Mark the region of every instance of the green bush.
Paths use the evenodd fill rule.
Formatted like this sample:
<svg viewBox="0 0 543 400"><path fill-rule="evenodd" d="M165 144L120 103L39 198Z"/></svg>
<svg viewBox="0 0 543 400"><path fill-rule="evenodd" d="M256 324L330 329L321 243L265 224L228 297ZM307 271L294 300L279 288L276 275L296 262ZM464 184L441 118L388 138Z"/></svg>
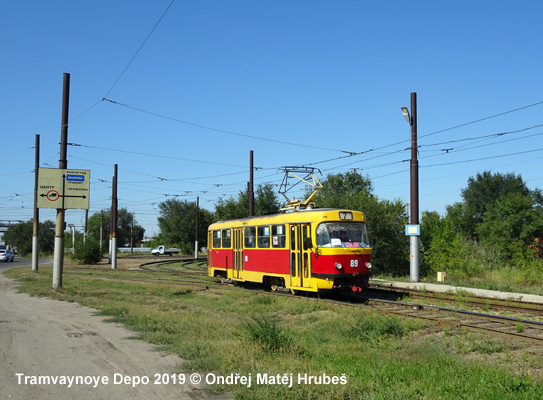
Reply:
<svg viewBox="0 0 543 400"><path fill-rule="evenodd" d="M102 258L102 254L100 254L100 245L99 241L91 237L88 237L84 244L82 239L77 239L74 248L74 252L71 258L75 260L80 264L95 264L99 262Z"/></svg>
<svg viewBox="0 0 543 400"><path fill-rule="evenodd" d="M191 242L183 242L181 245L180 250L181 248L181 253L185 255L194 255L194 246L195 246L194 242L190 243Z"/></svg>

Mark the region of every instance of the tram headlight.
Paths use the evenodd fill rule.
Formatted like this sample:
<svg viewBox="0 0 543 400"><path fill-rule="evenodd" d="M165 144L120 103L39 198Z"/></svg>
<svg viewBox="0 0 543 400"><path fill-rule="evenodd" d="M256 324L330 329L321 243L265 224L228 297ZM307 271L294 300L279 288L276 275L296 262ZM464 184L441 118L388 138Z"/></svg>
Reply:
<svg viewBox="0 0 543 400"><path fill-rule="evenodd" d="M336 262L335 266L337 270L341 270L343 267L341 263L337 262Z"/></svg>
<svg viewBox="0 0 543 400"><path fill-rule="evenodd" d="M371 269L372 266L370 262L366 262L365 265L367 269Z"/></svg>

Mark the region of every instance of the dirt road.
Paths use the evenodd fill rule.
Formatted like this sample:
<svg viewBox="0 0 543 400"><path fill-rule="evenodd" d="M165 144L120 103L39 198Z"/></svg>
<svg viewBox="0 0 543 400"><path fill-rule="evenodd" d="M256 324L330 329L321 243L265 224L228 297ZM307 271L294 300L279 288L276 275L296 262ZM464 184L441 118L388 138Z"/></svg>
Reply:
<svg viewBox="0 0 543 400"><path fill-rule="evenodd" d="M118 324L106 323L103 318L95 315L96 311L77 304L33 297L16 292L16 284L0 274L0 399L51 399L60 400L82 398L91 400L96 399L223 399L204 390L202 384L194 385L189 382L190 374L184 374L185 382L179 383L184 378L177 373L176 368L182 361L179 357L160 353L153 346L138 340L128 339L135 335ZM144 385L145 377L150 380ZM136 385L135 380L141 381Z"/></svg>

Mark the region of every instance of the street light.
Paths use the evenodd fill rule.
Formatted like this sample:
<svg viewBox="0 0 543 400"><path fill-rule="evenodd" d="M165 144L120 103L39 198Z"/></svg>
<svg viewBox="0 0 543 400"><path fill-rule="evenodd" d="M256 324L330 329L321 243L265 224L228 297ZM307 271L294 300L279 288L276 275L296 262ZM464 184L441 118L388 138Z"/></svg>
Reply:
<svg viewBox="0 0 543 400"><path fill-rule="evenodd" d="M407 122L410 124L412 123L408 108L404 106L405 107L401 107L402 112Z"/></svg>
<svg viewBox="0 0 543 400"><path fill-rule="evenodd" d="M406 227L406 234L410 236L410 280L413 282L420 282L420 239L419 210L419 196L418 173L418 165L417 152L418 148L417 141L417 111L416 92L411 93L411 116L407 107L401 107L404 117L411 127L411 152L410 175L410 225Z"/></svg>

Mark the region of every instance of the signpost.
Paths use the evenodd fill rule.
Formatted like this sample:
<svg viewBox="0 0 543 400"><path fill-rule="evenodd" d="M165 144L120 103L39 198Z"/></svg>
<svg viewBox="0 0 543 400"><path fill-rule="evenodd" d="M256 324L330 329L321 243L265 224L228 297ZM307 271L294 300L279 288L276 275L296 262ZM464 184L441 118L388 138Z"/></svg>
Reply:
<svg viewBox="0 0 543 400"><path fill-rule="evenodd" d="M90 170L84 170L58 169L46 168L39 168L37 208L68 209L89 209L90 179Z"/></svg>

